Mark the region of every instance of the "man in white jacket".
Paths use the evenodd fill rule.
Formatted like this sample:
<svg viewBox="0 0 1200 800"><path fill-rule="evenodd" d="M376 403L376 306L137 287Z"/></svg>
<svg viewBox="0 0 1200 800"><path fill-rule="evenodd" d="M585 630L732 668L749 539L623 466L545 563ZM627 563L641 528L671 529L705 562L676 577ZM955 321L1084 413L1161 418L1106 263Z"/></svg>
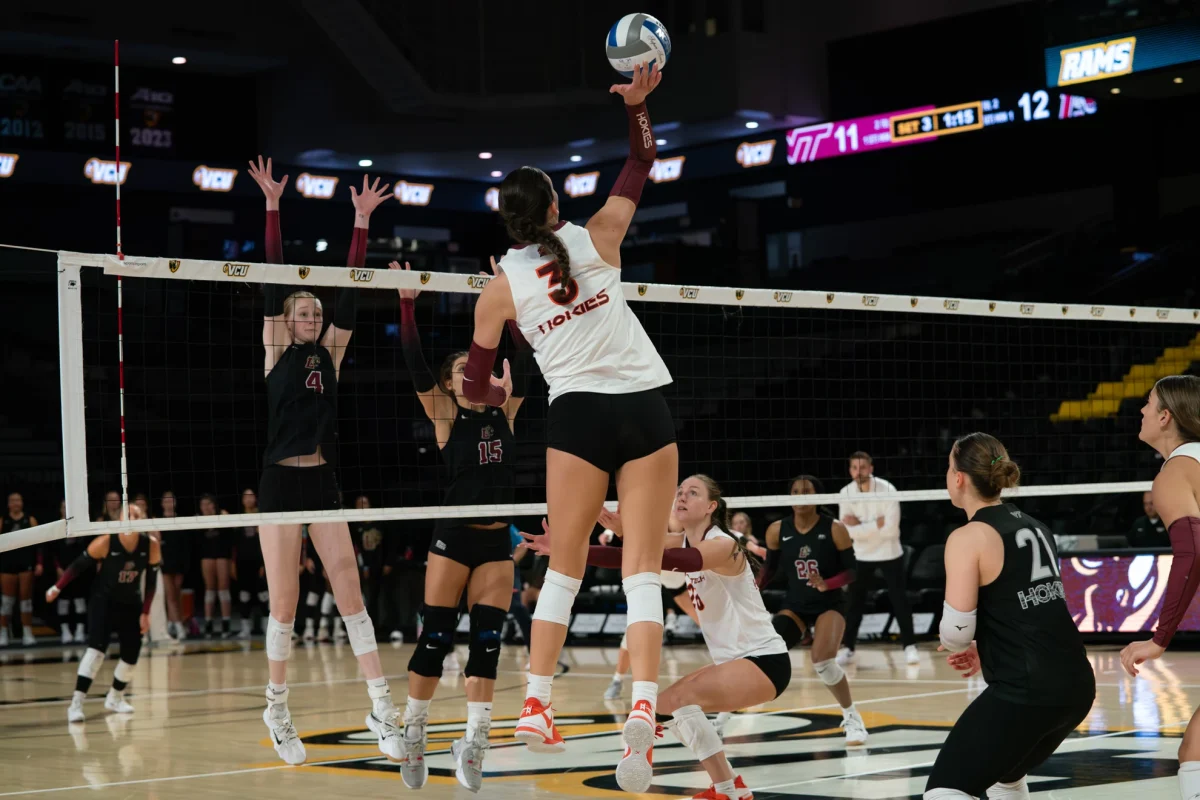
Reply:
<svg viewBox="0 0 1200 800"><path fill-rule="evenodd" d="M889 482L873 475L873 459L866 452L858 451L849 456L849 472L853 480L839 491L846 498L839 503L838 517L850 533L858 566L856 580L849 585L850 600L842 646L836 658L842 665L852 660L867 593L874 585L876 568L882 573L886 582L894 615L898 623L907 664L919 664L910 606L907 597L903 552L900 542L900 501L858 500L855 495L896 492L896 488Z"/></svg>

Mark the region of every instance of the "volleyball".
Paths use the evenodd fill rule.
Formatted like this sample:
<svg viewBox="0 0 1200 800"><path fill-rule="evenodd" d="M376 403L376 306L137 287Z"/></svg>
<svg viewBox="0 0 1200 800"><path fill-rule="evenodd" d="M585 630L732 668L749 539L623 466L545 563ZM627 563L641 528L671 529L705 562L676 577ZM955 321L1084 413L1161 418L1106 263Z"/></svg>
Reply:
<svg viewBox="0 0 1200 800"><path fill-rule="evenodd" d="M611 27L606 39L606 54L612 67L626 78L632 77L634 68L640 64L657 64L660 71L665 67L671 52L671 42L668 32L659 20L648 14L636 13L624 16Z"/></svg>

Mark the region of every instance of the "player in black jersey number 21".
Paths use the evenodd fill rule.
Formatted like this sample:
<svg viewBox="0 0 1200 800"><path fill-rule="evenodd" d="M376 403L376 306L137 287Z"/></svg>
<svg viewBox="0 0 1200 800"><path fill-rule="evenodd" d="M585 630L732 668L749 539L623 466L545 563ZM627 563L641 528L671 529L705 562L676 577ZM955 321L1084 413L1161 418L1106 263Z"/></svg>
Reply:
<svg viewBox="0 0 1200 800"><path fill-rule="evenodd" d="M1045 761L1090 712L1095 696L1095 676L1065 600L1054 542L1046 526L1000 498L1002 489L1017 486L1021 472L998 440L982 432L960 437L951 450L946 481L952 503L966 512L970 521L949 536L945 549L946 596L940 628L941 648L953 652L947 661L967 677L981 671L988 686L962 714L941 749L926 785L925 800L986 797L992 800L1016 800L1029 797L1025 774Z"/></svg>

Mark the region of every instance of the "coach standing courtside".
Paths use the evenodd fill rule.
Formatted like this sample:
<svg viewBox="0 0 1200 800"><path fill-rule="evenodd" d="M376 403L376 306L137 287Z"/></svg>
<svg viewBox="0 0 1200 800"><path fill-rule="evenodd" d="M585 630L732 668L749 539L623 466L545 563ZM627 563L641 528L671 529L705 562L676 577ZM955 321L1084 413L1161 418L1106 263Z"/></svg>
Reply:
<svg viewBox="0 0 1200 800"><path fill-rule="evenodd" d="M839 664L845 664L852 660L867 593L875 582L876 568L882 573L886 582L894 614L899 626L907 664L917 664L919 660L913 628L911 611L906 593L906 580L903 552L900 542L900 523L901 511L899 501L857 500L855 495L896 492L896 488L888 481L874 476L872 457L865 452L857 451L849 457L849 471L853 481L839 491L846 498L839 503L838 517L846 527L853 542L855 557L859 564L857 580L849 586L850 601L843 641L837 657Z"/></svg>

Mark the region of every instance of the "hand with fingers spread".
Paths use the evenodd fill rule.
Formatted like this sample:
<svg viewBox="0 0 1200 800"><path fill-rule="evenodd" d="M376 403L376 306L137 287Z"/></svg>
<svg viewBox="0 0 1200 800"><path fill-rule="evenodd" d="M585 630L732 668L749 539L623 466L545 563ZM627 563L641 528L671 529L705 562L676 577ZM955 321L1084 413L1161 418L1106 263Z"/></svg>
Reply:
<svg viewBox="0 0 1200 800"><path fill-rule="evenodd" d="M415 300L421 292L416 289L404 289L398 289L400 300ZM411 271L410 263L406 262L402 268L398 262L394 261L389 263L389 269Z"/></svg>
<svg viewBox="0 0 1200 800"><path fill-rule="evenodd" d="M973 641L967 649L958 653L950 653L947 657L947 663L961 674L962 678L969 678L981 672L981 661L975 644ZM939 645L938 652L946 650L943 645Z"/></svg>
<svg viewBox="0 0 1200 800"><path fill-rule="evenodd" d="M519 533L526 541L525 546L536 554L539 555L549 556L551 551L551 534L547 520L543 517L542 524L544 534L540 535L532 534L522 531Z"/></svg>
<svg viewBox="0 0 1200 800"><path fill-rule="evenodd" d="M630 84L615 84L610 87L610 93L616 93L622 95L626 105L636 106L644 102L646 98L661 82L662 76L659 71L657 63L650 65L638 65L634 67L633 74Z"/></svg>
<svg viewBox="0 0 1200 800"><path fill-rule="evenodd" d="M266 197L266 207L268 211L277 211L279 207L279 200L288 181L288 176L284 175L281 181L277 182L273 179L273 166L271 157L267 159L264 166L262 155L259 155L257 164L253 161L249 161L249 174L258 185Z"/></svg>
<svg viewBox="0 0 1200 800"><path fill-rule="evenodd" d="M350 186L352 201L356 212L355 227L365 227L372 212L389 197L388 191L390 184L384 184L381 189L379 186L380 178L376 178L373 183L369 183L369 176L364 175L363 184L361 192L357 191L353 185Z"/></svg>

